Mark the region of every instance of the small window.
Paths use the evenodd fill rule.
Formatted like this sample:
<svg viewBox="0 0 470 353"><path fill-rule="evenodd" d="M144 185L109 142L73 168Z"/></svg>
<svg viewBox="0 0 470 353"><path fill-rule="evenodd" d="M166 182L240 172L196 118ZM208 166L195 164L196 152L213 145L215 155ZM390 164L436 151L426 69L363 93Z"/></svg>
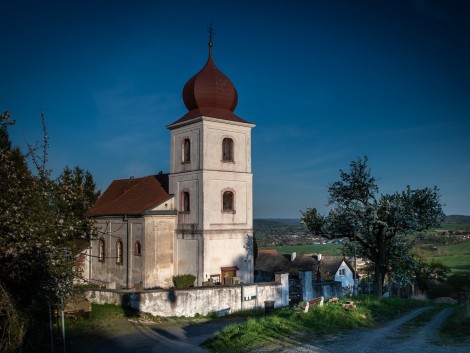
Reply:
<svg viewBox="0 0 470 353"><path fill-rule="evenodd" d="M234 193L230 191L225 191L223 194L223 212L233 212L234 210Z"/></svg>
<svg viewBox="0 0 470 353"><path fill-rule="evenodd" d="M232 161L234 160L233 155L233 140L230 138L225 138L223 139L222 148L222 160L225 161Z"/></svg>
<svg viewBox="0 0 470 353"><path fill-rule="evenodd" d="M191 145L190 140L189 138L185 138L183 141L182 148L182 162L185 163L189 163L191 159L190 157L191 155Z"/></svg>
<svg viewBox="0 0 470 353"><path fill-rule="evenodd" d="M123 245L122 241L118 240L116 243L116 264L122 264L123 262Z"/></svg>
<svg viewBox="0 0 470 353"><path fill-rule="evenodd" d="M189 212L190 210L190 195L188 191L184 191L182 194L182 211L185 212Z"/></svg>
<svg viewBox="0 0 470 353"><path fill-rule="evenodd" d="M135 244L134 250L134 254L140 256L142 252L141 244L138 240Z"/></svg>
<svg viewBox="0 0 470 353"><path fill-rule="evenodd" d="M104 239L99 239L98 250L98 260L102 262L106 261L105 260L105 243Z"/></svg>
<svg viewBox="0 0 470 353"><path fill-rule="evenodd" d="M339 276L344 276L345 274L345 269L339 269L339 274L338 272Z"/></svg>

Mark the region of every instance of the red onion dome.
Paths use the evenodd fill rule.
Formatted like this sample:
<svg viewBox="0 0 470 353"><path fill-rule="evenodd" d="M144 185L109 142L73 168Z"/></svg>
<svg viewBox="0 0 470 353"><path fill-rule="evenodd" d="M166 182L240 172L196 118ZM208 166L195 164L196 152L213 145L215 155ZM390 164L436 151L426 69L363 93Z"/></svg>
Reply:
<svg viewBox="0 0 470 353"><path fill-rule="evenodd" d="M204 108L215 108L234 112L238 101L238 94L231 80L216 67L212 57L212 41L209 44L209 57L207 62L204 67L185 84L183 91L183 100L185 105L189 111Z"/></svg>

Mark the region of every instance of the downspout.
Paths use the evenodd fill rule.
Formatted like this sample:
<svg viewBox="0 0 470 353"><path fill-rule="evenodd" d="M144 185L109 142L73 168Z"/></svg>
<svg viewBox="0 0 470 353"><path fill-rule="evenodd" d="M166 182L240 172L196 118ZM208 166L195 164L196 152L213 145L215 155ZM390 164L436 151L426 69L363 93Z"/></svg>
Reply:
<svg viewBox="0 0 470 353"><path fill-rule="evenodd" d="M128 215L124 215L124 222L128 223L127 224L126 229L126 289L129 289L129 222L127 216Z"/></svg>
<svg viewBox="0 0 470 353"><path fill-rule="evenodd" d="M93 257L93 250L92 239L90 238L89 246L88 251L89 251L88 255L86 259L87 260L89 265L88 272L88 282L90 283L92 279L92 275Z"/></svg>

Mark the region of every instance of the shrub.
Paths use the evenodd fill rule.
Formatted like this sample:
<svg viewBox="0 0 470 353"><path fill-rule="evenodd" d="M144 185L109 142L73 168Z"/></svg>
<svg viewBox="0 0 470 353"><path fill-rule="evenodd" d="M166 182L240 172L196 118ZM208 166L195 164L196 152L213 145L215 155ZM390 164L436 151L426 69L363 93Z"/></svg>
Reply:
<svg viewBox="0 0 470 353"><path fill-rule="evenodd" d="M344 310L341 304L345 301L327 304L321 307L313 307L306 313L302 313L290 308L276 308L272 314L250 318L242 324L226 326L213 337L201 345L212 352L246 352L270 344L275 344L296 343L290 338L298 334L306 333L320 335L362 327L371 327L377 324L377 317L382 321L393 319L398 315L427 304L420 301L394 298L380 299L376 297L360 296L353 301L358 305L354 310Z"/></svg>
<svg viewBox="0 0 470 353"><path fill-rule="evenodd" d="M183 289L188 288L194 285L196 278L194 275L188 274L186 274L182 275L172 276L174 286L178 289Z"/></svg>
<svg viewBox="0 0 470 353"><path fill-rule="evenodd" d="M15 307L13 300L0 283L0 352L16 352L20 347L25 334L25 327L23 319Z"/></svg>
<svg viewBox="0 0 470 353"><path fill-rule="evenodd" d="M454 274L448 278L447 283L454 287L457 291L459 291L470 290L470 275L466 274Z"/></svg>
<svg viewBox="0 0 470 353"><path fill-rule="evenodd" d="M444 323L441 328L442 333L448 336L452 337L458 341L461 340L465 341L470 342L470 317L469 312L467 312L465 303L458 306L456 306L452 314L448 317Z"/></svg>
<svg viewBox="0 0 470 353"><path fill-rule="evenodd" d="M446 283L442 283L432 288L430 293L430 297L433 299L441 297L450 297L455 291L455 290L453 286Z"/></svg>

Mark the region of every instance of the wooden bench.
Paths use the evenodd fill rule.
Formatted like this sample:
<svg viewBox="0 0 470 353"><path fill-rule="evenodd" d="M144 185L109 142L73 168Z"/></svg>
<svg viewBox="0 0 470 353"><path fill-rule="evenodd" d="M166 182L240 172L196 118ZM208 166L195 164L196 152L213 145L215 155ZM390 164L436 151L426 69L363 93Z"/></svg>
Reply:
<svg viewBox="0 0 470 353"><path fill-rule="evenodd" d="M310 307L321 306L323 305L324 301L324 297L322 296L320 297L318 297L306 302L304 302L304 304L298 307L298 311L300 312L307 313Z"/></svg>

